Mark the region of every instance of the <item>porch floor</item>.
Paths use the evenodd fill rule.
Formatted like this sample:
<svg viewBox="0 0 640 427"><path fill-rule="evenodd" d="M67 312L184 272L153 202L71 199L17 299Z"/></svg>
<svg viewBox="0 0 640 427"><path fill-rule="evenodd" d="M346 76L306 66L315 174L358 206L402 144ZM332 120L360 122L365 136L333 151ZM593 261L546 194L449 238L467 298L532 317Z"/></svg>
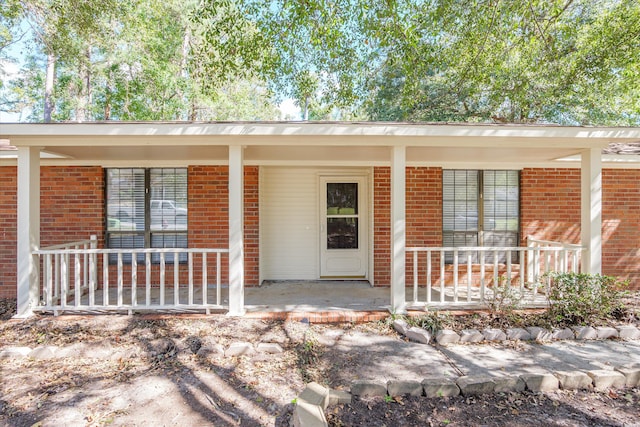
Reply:
<svg viewBox="0 0 640 427"><path fill-rule="evenodd" d="M245 307L247 312L315 312L338 311L390 311L390 287L372 287L368 281L265 281L261 287L245 288ZM469 298L467 298L466 289L458 289L458 302L454 301L453 294L453 289L448 287L445 291L444 302L440 302L440 290L434 288L431 293L432 309L483 309L487 306L481 302L479 289L473 287ZM543 307L546 302L544 296L539 294L535 296L529 291L525 291L525 299L528 307ZM405 296L409 310L427 310L427 303L413 303L413 288L407 286ZM419 300L424 301L426 297L426 288L419 288Z"/></svg>
<svg viewBox="0 0 640 427"><path fill-rule="evenodd" d="M390 287L372 287L368 281L360 280L335 281L266 281L259 287L245 287L245 309L247 313L296 313L345 312L374 312L379 311L390 312ZM204 306L202 302L202 291L194 288L191 306L188 302L188 290L181 287L178 292L177 305L173 287L165 289L164 305L160 300L160 289L156 287L150 289L150 305L145 306L146 293L144 289L138 288L136 292L136 305L131 305L132 297L131 288L123 288L121 299L122 303L118 305L117 289L109 288L109 302L105 305L103 299L104 295L102 289L95 291L93 307L89 303L89 297L85 291L80 298L79 305L75 306L75 295L68 295L66 306L52 308L38 307L37 311L58 311L93 312L130 310L137 311L173 311L194 312L206 310L223 311L228 304L228 286L221 287L221 305ZM468 298L465 289L458 289L458 301L454 300L452 287L445 288L445 296L441 302L439 289L433 288L431 294L431 304L413 302L413 288L407 286L406 291L407 309L412 310L450 310L483 309L487 306L481 302L479 288L472 288ZM526 307L543 307L546 301L543 295L534 295L528 290L525 295ZM207 289L207 300L208 304L215 304L215 289ZM421 301L426 300L426 288L420 288L418 294ZM488 295L492 291L487 289Z"/></svg>

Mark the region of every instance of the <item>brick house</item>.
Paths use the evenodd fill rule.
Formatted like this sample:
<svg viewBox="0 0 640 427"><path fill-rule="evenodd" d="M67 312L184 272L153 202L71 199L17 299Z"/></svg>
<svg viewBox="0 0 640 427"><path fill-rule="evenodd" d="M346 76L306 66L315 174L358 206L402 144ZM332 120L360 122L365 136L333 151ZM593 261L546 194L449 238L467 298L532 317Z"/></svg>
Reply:
<svg viewBox="0 0 640 427"><path fill-rule="evenodd" d="M236 316L244 313L244 289L274 280L313 281L355 279L390 288L390 309L399 313L414 304L477 303L495 285L505 281L533 298L543 272L554 269L601 273L629 280L632 287L640 288L640 172L640 129L513 125L350 123L234 123L156 123L2 124L0 134L0 297L17 297L19 316L39 310L221 308ZM407 287L415 289L413 300L407 300Z"/></svg>

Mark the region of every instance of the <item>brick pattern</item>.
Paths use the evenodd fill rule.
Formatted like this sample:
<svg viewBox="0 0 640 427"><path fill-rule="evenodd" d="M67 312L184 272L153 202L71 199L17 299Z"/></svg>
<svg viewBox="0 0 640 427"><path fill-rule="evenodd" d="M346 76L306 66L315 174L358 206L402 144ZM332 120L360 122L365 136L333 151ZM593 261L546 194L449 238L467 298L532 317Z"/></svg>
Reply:
<svg viewBox="0 0 640 427"><path fill-rule="evenodd" d="M627 170L605 169L603 173L603 273L609 275L628 280L633 288L640 289L640 170Z"/></svg>
<svg viewBox="0 0 640 427"><path fill-rule="evenodd" d="M442 168L408 167L406 171L406 246L442 246ZM390 196L390 167L374 167L374 260L375 264L374 281L376 286L390 286L391 235L390 222L391 201ZM413 280L413 261L407 257L407 284L411 284ZM419 274L423 277L426 273L426 263L421 261Z"/></svg>
<svg viewBox="0 0 640 427"><path fill-rule="evenodd" d="M188 173L188 185L189 203L188 207L189 235L189 246L195 248L228 248L228 166L190 166ZM245 227L244 231L245 267L245 285L250 286L258 286L259 277L259 166L244 166L244 215ZM222 283L228 283L228 258L224 256L222 266Z"/></svg>
<svg viewBox="0 0 640 427"><path fill-rule="evenodd" d="M97 235L100 248L104 240L104 175L102 167L41 167L41 246L44 247L57 244L87 239L93 234Z"/></svg>
<svg viewBox="0 0 640 427"><path fill-rule="evenodd" d="M538 239L561 241L576 244L580 242L581 200L580 169L524 169L521 173L521 243L526 246L526 238L530 235Z"/></svg>
<svg viewBox="0 0 640 427"><path fill-rule="evenodd" d="M0 168L0 298L8 298L16 296L16 269L17 261L16 257L17 245L17 191L17 167L8 166Z"/></svg>
<svg viewBox="0 0 640 427"><path fill-rule="evenodd" d="M259 285L259 185L259 166L245 166L244 173L244 234L245 266L245 286L255 286Z"/></svg>
<svg viewBox="0 0 640 427"><path fill-rule="evenodd" d="M408 247L435 247L442 246L442 168L408 167L406 171L406 239ZM413 258L407 253L406 266L406 286L413 286ZM427 263L426 258L419 263L418 278L425 278L427 273L426 269ZM439 258L432 257L432 272L437 272L436 265L439 269ZM439 277L434 274L434 278Z"/></svg>
<svg viewBox="0 0 640 427"><path fill-rule="evenodd" d="M67 242L87 239L94 233L102 244L104 236L103 214L104 182L103 173L101 167L60 167L46 166L41 168L41 247ZM1 240L0 245L0 297L16 297L17 205L17 167L1 167L0 172L0 233Z"/></svg>
<svg viewBox="0 0 640 427"><path fill-rule="evenodd" d="M531 235L539 239L563 241L571 243L579 243L581 239L580 230L581 215L580 210L580 169L523 169L521 177L521 214L522 244L526 243L526 236ZM619 277L630 281L631 288L640 289L640 230L640 170L603 169L603 274Z"/></svg>
<svg viewBox="0 0 640 427"><path fill-rule="evenodd" d="M374 198L373 202L374 213L373 217L374 225L374 268L373 277L375 286L389 286L390 282L391 237L390 222L391 224L391 203L390 194L391 188L390 167L375 167L373 173Z"/></svg>

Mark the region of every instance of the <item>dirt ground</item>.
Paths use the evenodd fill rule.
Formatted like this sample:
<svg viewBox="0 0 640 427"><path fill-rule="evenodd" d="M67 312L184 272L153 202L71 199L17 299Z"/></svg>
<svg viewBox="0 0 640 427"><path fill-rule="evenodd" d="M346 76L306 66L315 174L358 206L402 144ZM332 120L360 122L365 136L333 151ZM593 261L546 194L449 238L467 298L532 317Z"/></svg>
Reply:
<svg viewBox="0 0 640 427"><path fill-rule="evenodd" d="M25 321L9 321L15 302L0 299L0 350L20 346L55 346L63 352L52 358L0 358L0 426L179 426L196 425L289 426L293 407L292 402L310 380L342 390L370 369L370 349L335 345L338 338L366 334L389 338L401 345L404 341L384 322L366 324L312 325L302 322L285 322L230 318L223 316L176 317L118 316L37 316ZM640 426L640 389L615 392L560 392L544 394L508 394L470 398L429 399L425 398L356 399L350 404L328 408L328 420L335 426L467 425L490 426L505 425L522 426L545 425L568 426ZM279 343L283 353L225 356L218 351L234 342Z"/></svg>

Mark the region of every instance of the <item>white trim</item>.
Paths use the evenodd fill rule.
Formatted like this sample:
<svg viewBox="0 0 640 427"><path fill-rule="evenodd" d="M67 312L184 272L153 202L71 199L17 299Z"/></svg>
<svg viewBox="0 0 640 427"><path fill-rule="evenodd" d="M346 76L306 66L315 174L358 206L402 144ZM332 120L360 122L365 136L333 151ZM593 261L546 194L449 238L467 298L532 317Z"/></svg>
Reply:
<svg viewBox="0 0 640 427"><path fill-rule="evenodd" d="M264 167L258 167L258 243L258 286L262 286L264 280L264 231L264 209L263 205L264 201Z"/></svg>
<svg viewBox="0 0 640 427"><path fill-rule="evenodd" d="M244 175L243 154L244 148L241 146L229 146L229 155L228 192L229 242L229 316L241 316L245 314L244 301L244 187Z"/></svg>
<svg viewBox="0 0 640 427"><path fill-rule="evenodd" d="M582 153L581 184L581 236L582 242L587 248L582 254L582 268L583 272L595 274L600 274L602 270L602 173L601 156L597 149L586 150Z"/></svg>
<svg viewBox="0 0 640 427"><path fill-rule="evenodd" d="M323 264L331 254L340 253L346 256L351 254L353 250L333 250L329 251L324 247L327 241L326 218L326 197L325 184L333 182L345 182L358 184L358 216L359 220L358 233L358 250L359 259L362 263L362 268L365 274L345 274L344 277L359 276L367 280L370 275L370 265L369 260L371 252L370 229L369 207L371 202L369 199L369 187L370 183L368 170L362 170L361 172L353 171L349 171L345 173L334 172L328 173L319 172L317 175L318 219L318 224L319 228L318 233L318 273L320 279L330 276L337 278L341 275L335 274L331 274L326 271L322 271L327 267ZM333 254L332 258L340 258Z"/></svg>
<svg viewBox="0 0 640 427"><path fill-rule="evenodd" d="M406 271L406 179L406 147L393 147L391 151L391 240L391 281L390 285L391 301L391 313L402 314L406 312L406 298L405 293Z"/></svg>
<svg viewBox="0 0 640 427"><path fill-rule="evenodd" d="M367 169L368 181L368 204L369 226L368 235L369 245L368 270L367 279L372 287L375 286L375 216L374 218L375 211L374 207L375 201L375 193L374 188L375 184L374 175L374 167L370 167Z"/></svg>
<svg viewBox="0 0 640 427"><path fill-rule="evenodd" d="M512 138L591 139L595 140L628 139L640 140L640 128L632 127L590 127L542 125L496 124L431 124L389 123L374 122L366 123L344 122L256 122L198 123L177 122L169 123L147 122L119 122L99 123L86 123L14 124L9 123L3 124L0 139L8 139L14 143L9 136L44 136L51 138L62 136L96 136L119 137L124 136L145 137L149 136L156 137L257 136L350 136L419 137ZM58 141L64 145L76 145L69 142Z"/></svg>
<svg viewBox="0 0 640 427"><path fill-rule="evenodd" d="M20 147L18 151L17 192L17 317L25 317L31 315L33 309L37 303L39 287L39 258L32 253L40 247L40 149L36 147Z"/></svg>
<svg viewBox="0 0 640 427"><path fill-rule="evenodd" d="M129 167L177 167L200 166L228 166L228 160L213 160L203 159L150 161L146 160L119 161L113 160L86 160L41 159L40 166L84 166L89 167L93 166L106 168ZM445 169L462 169L521 170L527 168L579 169L581 165L578 157L578 161L555 160L543 162L454 162L439 162L407 161L407 167L439 167ZM244 166L253 166L312 167L390 167L391 161L348 161L344 160L332 161L302 161L292 160L274 161L244 160ZM602 165L603 169L640 169L640 161L619 161L613 162L609 161L603 156ZM17 160L0 158L0 166L17 166Z"/></svg>

